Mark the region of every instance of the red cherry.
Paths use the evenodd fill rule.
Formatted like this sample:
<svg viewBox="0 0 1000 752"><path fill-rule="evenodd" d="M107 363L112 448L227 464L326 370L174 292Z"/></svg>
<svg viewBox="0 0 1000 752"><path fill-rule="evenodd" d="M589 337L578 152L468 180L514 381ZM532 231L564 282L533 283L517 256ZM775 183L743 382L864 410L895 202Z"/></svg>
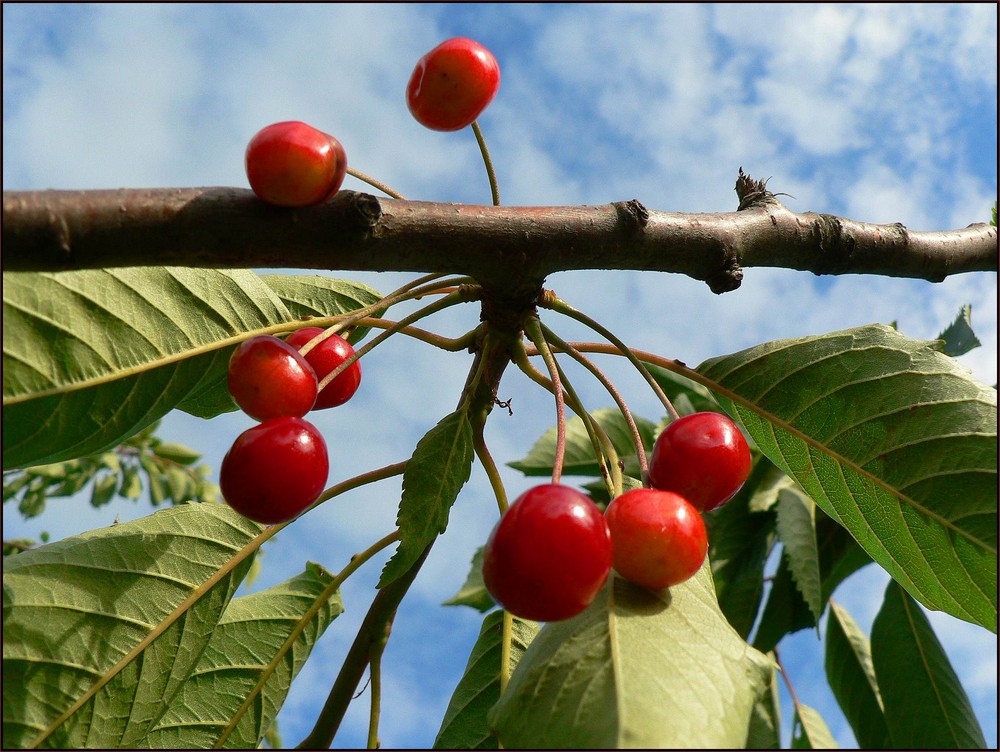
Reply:
<svg viewBox="0 0 1000 752"><path fill-rule="evenodd" d="M257 335L243 342L234 352L230 359L227 378L229 391L237 405L247 414L260 421L283 416L302 417L313 407L317 397L317 377L312 367L294 347L275 337L268 335Z"/></svg>
<svg viewBox="0 0 1000 752"><path fill-rule="evenodd" d="M240 514L263 524L281 523L295 517L314 502L323 491L328 477L329 465L326 443L317 428L303 418L281 417L265 421L241 434L223 459L220 474L220 486L226 502Z"/></svg>
<svg viewBox="0 0 1000 752"><path fill-rule="evenodd" d="M468 38L459 37L445 41L423 56L418 62L408 83L406 94L408 107L416 120L429 129L443 131L455 131L471 124L491 102L497 93L500 85L500 69L495 57L484 46Z"/></svg>
<svg viewBox="0 0 1000 752"><path fill-rule="evenodd" d="M612 539L614 569L624 578L650 589L661 589L675 585L688 579L698 571L706 556L708 543L705 525L698 511L679 494L651 489L633 489L614 499L608 507L605 515Z"/></svg>
<svg viewBox="0 0 1000 752"><path fill-rule="evenodd" d="M748 477L751 467L751 454L746 441L734 422L724 415L712 412L701 412L679 418L668 425L655 442L649 465L649 483L655 489L677 492L702 513L722 505L736 494Z"/></svg>
<svg viewBox="0 0 1000 752"><path fill-rule="evenodd" d="M319 382L356 352L348 341L334 333L303 356L316 372ZM319 392L313 409L323 409L340 405L348 401L358 389L361 381L361 361L356 361ZM318 327L306 327L291 334L286 340L289 345L298 350L325 330Z"/></svg>
<svg viewBox="0 0 1000 752"><path fill-rule="evenodd" d="M345 177L347 166L345 150L337 139L305 123L297 121L286 121L269 125L257 133L248 144L245 157L246 172L252 189L257 196L268 203L281 206L298 207L321 203L332 197L339 189Z"/></svg>
<svg viewBox="0 0 1000 752"><path fill-rule="evenodd" d="M555 621L572 617L587 608L605 583L611 567L611 542L608 528L601 510L583 494L567 486L548 483L529 489L512 504L495 527L486 546L483 562L483 578L488 591L505 609L522 618L540 621Z"/></svg>

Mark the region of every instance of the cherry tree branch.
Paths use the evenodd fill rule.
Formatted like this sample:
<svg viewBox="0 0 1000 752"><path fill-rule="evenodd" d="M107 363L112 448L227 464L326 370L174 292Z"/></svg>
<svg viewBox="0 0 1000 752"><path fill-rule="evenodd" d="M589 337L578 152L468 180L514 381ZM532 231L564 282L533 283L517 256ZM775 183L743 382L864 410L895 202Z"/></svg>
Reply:
<svg viewBox="0 0 1000 752"><path fill-rule="evenodd" d="M5 271L53 271L109 267L166 265L225 268L301 268L338 270L439 272L471 275L487 287L530 298L550 272L581 269L650 270L679 273L707 282L716 293L737 288L745 267L778 267L828 274L859 273L940 281L955 273L998 270L997 229L984 223L944 232L914 232L898 224L878 225L822 214L791 212L758 182L741 174L737 189L741 204L737 212L692 214L651 211L635 200L596 206L536 207L488 206L394 200L343 190L328 204L295 210L265 205L248 190L233 188L5 192L3 198L3 266Z"/></svg>

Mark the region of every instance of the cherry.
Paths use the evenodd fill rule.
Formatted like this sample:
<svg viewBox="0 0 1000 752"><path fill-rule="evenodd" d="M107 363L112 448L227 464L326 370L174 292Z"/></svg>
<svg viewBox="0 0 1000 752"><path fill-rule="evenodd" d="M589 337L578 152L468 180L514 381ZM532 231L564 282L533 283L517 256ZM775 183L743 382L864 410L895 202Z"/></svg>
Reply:
<svg viewBox="0 0 1000 752"><path fill-rule="evenodd" d="M337 334L333 334L309 351L304 357L316 372L319 382L356 352L348 341ZM361 361L356 361L319 392L313 409L323 409L340 405L348 401L358 389L361 379ZM318 327L306 327L291 334L285 341L294 348L300 349L317 335L321 334L324 330Z"/></svg>
<svg viewBox="0 0 1000 752"><path fill-rule="evenodd" d="M268 335L258 335L246 340L237 347L230 359L227 379L229 391L237 405L250 416L260 421L283 416L302 417L312 408L317 398L317 376L311 365L294 347L275 337Z"/></svg>
<svg viewBox="0 0 1000 752"><path fill-rule="evenodd" d="M323 491L328 477L329 465L326 443L317 428L304 419L295 417L280 417L264 421L241 434L223 459L220 474L220 485L224 498L231 507L244 516L264 524L280 523L295 517L314 502Z"/></svg>
<svg viewBox="0 0 1000 752"><path fill-rule="evenodd" d="M430 51L419 60L410 78L406 92L408 108L416 120L429 129L443 131L459 130L475 121L496 95L500 84L500 71L498 63L490 51L480 44L468 38L459 37L447 40Z"/></svg>
<svg viewBox="0 0 1000 752"><path fill-rule="evenodd" d="M677 492L700 511L704 512L721 506L736 494L748 477L751 467L751 454L746 441L736 424L723 414L711 412L701 412L678 418L667 426L655 442L649 465L649 484L656 489Z"/></svg>
<svg viewBox="0 0 1000 752"><path fill-rule="evenodd" d="M510 506L492 532L485 549L483 564L483 578L488 591L505 609L522 618L540 621L555 621L572 617L587 608L605 583L610 570L612 552L609 531L601 510L583 494L569 487L556 484L545 484L529 489Z"/></svg>
<svg viewBox="0 0 1000 752"><path fill-rule="evenodd" d="M336 138L300 121L284 121L267 126L257 133L248 144L245 157L246 172L252 189L257 196L268 203L280 206L299 207L321 203L331 198L339 189L345 177L347 166L345 149Z"/></svg>
<svg viewBox="0 0 1000 752"><path fill-rule="evenodd" d="M698 571L706 556L708 543L705 525L698 511L681 496L676 493L651 489L633 489L614 499L608 507L605 515L612 539L614 569L624 578L651 589L661 589L675 585L688 579Z"/></svg>

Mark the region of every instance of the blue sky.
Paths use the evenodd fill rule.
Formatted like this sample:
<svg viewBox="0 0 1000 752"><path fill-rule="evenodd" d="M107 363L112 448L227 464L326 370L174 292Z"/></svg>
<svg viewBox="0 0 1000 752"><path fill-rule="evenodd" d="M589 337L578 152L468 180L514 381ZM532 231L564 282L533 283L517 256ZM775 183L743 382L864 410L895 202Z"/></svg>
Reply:
<svg viewBox="0 0 1000 752"><path fill-rule="evenodd" d="M3 5L3 189L245 185L242 150L255 131L274 120L302 119L340 138L352 165L414 198L488 204L490 193L472 134L428 132L410 118L402 94L416 59L448 36L471 36L493 50L503 70L499 96L480 120L497 167L502 197L507 204L596 204L636 197L655 210L706 212L735 210L734 183L739 166L791 196L788 207L928 230L951 229L986 220L997 192L997 13L995 5L413 5ZM997 382L997 275L963 275L940 283L852 276L823 278L785 270L748 269L739 291L715 297L703 283L668 274L573 272L554 275L546 283L634 346L693 363L765 341L894 320L911 337L932 338L969 302L981 347L960 360L985 382ZM429 746L479 628L480 616L468 609L439 607L462 583L472 554L494 524L494 503L483 474L477 468L396 622L385 660L383 746ZM331 446L331 482L406 458L421 435L454 407L469 359L397 338L365 357L365 381L355 400L315 419ZM394 526L399 482L385 482L327 504L268 544L258 588L286 579L311 558L334 570ZM279 721L285 741L293 745L307 732L365 610L382 564L373 562L344 588L347 613L330 627L294 686ZM997 746L996 638L940 613L930 618L974 704L990 745ZM498 462L518 460L555 417L547 396L511 370L499 396L513 397L514 417L497 411L486 434ZM783 657L802 701L821 710L842 746L854 741L823 681L821 643L807 630L783 642ZM114 504L94 511L77 499L26 525L4 507L5 537L48 530L57 537L149 513L144 505ZM234 413L207 423L179 413L164 420L163 437L195 447L213 467L251 419ZM835 594L867 632L880 603L885 578L868 567ZM659 404L627 369L604 363L638 413L659 420ZM336 746L363 746L368 707L365 696L352 706ZM456 336L478 323L478 310L462 307L427 323ZM409 277L397 274L349 274L387 293ZM609 404L599 388L581 375L574 382L588 406ZM549 316L547 322L566 339L593 339L573 323ZM506 468L502 475L512 497L532 484Z"/></svg>

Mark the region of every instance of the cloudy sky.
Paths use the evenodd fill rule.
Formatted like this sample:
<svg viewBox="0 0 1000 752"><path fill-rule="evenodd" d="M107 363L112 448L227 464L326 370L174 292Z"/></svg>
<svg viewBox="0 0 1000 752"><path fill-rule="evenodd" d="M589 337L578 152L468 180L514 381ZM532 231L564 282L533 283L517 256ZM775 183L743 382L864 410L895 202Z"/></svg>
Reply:
<svg viewBox="0 0 1000 752"><path fill-rule="evenodd" d="M735 210L734 184L739 166L789 195L788 207L928 230L954 229L987 219L997 191L997 9L986 5L294 5L3 5L3 189L244 186L243 149L256 130L276 120L302 119L340 138L352 164L414 198L489 204L490 193L472 134L428 132L409 117L402 92L421 54L452 35L473 37L493 50L503 70L499 96L480 120L496 164L505 204L573 205L637 198L654 210L705 212ZM933 338L968 302L982 347L960 359L985 383L997 380L997 275L962 275L940 284L853 276L822 278L799 272L749 268L739 291L716 297L700 283L674 274L581 272L553 275L546 285L599 319L631 345L693 363L772 339L818 334L877 321L896 322L909 337ZM384 746L429 746L479 628L478 613L438 606L462 584L470 557L494 523L495 506L483 474L477 469L397 619L387 653L381 736ZM331 448L331 482L406 458L421 434L454 408L470 358L395 338L364 359L365 381L353 402L315 418ZM385 482L327 504L268 544L258 588L286 579L309 558L338 571L350 556L393 529L399 482ZM374 561L344 588L347 613L331 626L297 681L279 720L285 743L294 744L307 732L365 610L382 564ZM989 744L996 747L996 637L939 613L930 616L977 710ZM554 420L554 408L538 388L511 370L499 396L513 399L514 416L497 411L486 436L499 463L519 459ZM842 746L854 738L823 682L821 643L807 630L783 642L783 655L801 700L821 710ZM57 537L149 513L143 505L114 504L95 511L77 501L51 505L55 515L23 525L14 510L4 508L5 537L47 530ZM234 413L208 423L181 414L165 419L162 436L200 450L213 467L251 419ZM870 567L843 585L836 597L868 631L886 580ZM637 413L659 420L658 404L628 370L606 363ZM349 748L365 742L367 697L353 705L335 745ZM464 306L425 323L453 337L477 325L478 309ZM387 293L409 277L397 274L350 274ZM581 374L574 383L589 406L605 406L608 399ZM567 340L594 337L552 314L544 319ZM512 497L532 484L505 467L503 477Z"/></svg>

